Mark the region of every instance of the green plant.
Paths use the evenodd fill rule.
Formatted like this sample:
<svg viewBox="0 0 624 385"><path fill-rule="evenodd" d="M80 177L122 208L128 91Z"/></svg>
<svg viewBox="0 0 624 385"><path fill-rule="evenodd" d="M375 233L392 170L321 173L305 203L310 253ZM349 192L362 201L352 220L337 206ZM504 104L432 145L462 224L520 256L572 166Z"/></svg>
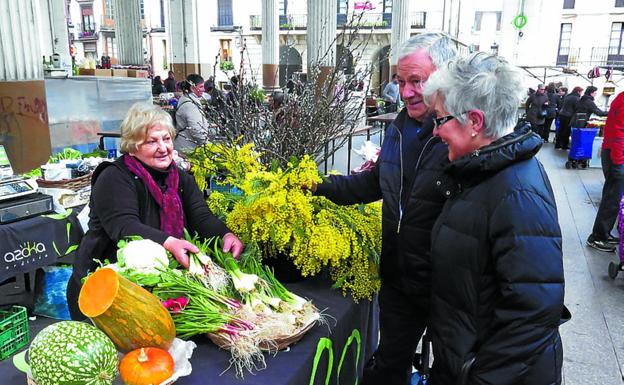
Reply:
<svg viewBox="0 0 624 385"><path fill-rule="evenodd" d="M241 191L241 195L213 192L208 199L208 204L212 211L225 220L229 228L239 236L245 243L258 245L264 257L288 256L305 277L318 274L324 267L328 267L335 286L341 288L345 294L349 289L354 299L369 298L379 289L378 267L381 235L381 219L380 204L341 206L335 204L323 197L315 197L301 187L322 182L315 163L309 156L291 160L285 169L278 166L264 167L258 161L260 155L253 150L253 145L249 144L236 148L221 145L209 144L196 150L189 158L193 165L198 183L205 181L206 176L220 172L223 176L223 182L233 185Z"/></svg>
<svg viewBox="0 0 624 385"><path fill-rule="evenodd" d="M220 70L225 71L229 71L234 69L234 64L230 61L227 60L225 61L220 62L219 66Z"/></svg>

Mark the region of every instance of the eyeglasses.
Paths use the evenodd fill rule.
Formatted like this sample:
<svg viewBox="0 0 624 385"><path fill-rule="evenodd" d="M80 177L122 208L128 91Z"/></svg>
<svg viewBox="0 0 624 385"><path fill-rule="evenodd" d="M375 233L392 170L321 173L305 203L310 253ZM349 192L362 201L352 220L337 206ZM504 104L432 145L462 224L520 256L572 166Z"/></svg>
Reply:
<svg viewBox="0 0 624 385"><path fill-rule="evenodd" d="M455 119L455 117L451 115L448 115L443 117L437 118L437 117L433 120L434 126L436 129L440 126L453 119Z"/></svg>

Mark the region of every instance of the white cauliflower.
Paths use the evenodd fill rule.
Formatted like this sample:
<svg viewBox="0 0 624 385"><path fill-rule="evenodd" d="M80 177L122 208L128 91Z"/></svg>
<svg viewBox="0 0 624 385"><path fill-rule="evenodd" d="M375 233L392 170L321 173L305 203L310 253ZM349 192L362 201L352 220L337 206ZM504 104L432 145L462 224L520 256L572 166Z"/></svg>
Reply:
<svg viewBox="0 0 624 385"><path fill-rule="evenodd" d="M161 245L151 240L144 239L142 240L136 240L128 242L124 248L118 250L118 259L123 262L125 268L134 270L146 274L157 274L159 269L168 266L169 261L166 249Z"/></svg>

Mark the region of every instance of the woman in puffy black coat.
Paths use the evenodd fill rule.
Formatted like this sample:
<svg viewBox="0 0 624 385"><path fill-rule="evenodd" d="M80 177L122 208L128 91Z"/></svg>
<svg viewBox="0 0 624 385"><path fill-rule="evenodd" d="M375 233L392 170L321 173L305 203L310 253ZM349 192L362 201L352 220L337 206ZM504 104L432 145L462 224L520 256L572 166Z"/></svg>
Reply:
<svg viewBox="0 0 624 385"><path fill-rule="evenodd" d="M453 63L429 77L424 95L437 114L435 134L448 144L450 162L437 183L447 200L432 232L432 313L430 323L434 357L430 385L484 384L509 385L561 384L562 345L558 329L565 310L561 236L554 196L545 170L535 156L543 143L537 135L526 128L513 132L522 82L520 73L500 57L478 53Z"/></svg>
<svg viewBox="0 0 624 385"><path fill-rule="evenodd" d="M604 111L598 108L594 100L597 93L597 88L593 86L588 86L585 90L584 95L580 99L576 107L575 113L583 113L587 114L587 119L589 119L592 113L598 116L607 116L608 111Z"/></svg>

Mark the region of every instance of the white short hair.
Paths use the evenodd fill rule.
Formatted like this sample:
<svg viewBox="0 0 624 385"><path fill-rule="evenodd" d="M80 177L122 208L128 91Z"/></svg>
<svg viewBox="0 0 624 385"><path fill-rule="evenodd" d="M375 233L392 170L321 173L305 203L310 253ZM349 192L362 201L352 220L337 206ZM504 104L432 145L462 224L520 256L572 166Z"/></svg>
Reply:
<svg viewBox="0 0 624 385"><path fill-rule="evenodd" d="M520 104L523 91L522 75L518 69L506 62L503 58L481 52L477 52L465 58L459 58L440 69L430 76L425 86L424 95L426 103L431 104L438 95L444 97L444 106L447 112L458 120L461 124L465 124L467 119L466 112L470 110L477 109L483 112L485 121L484 135L496 139L508 133L517 124L517 111Z"/></svg>
<svg viewBox="0 0 624 385"><path fill-rule="evenodd" d="M424 49L429 55L435 67L440 68L457 55L456 44L449 35L441 32L428 32L413 36L398 47L398 58L399 60L406 56L413 54L417 49Z"/></svg>

